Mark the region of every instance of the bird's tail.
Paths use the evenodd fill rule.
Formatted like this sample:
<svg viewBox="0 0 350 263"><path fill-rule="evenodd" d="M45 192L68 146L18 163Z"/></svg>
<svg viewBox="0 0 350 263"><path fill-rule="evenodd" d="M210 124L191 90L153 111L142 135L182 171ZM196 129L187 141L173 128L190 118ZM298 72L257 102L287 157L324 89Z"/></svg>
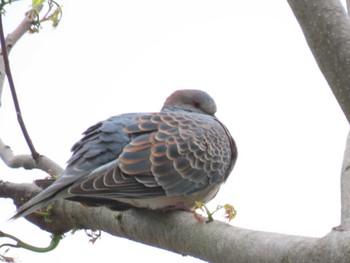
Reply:
<svg viewBox="0 0 350 263"><path fill-rule="evenodd" d="M68 186L72 183L66 180L60 181L61 176L54 184L52 184L47 188L18 208L15 214L9 219L12 220L17 219L21 217L24 217L38 210L43 208L49 204L57 199L66 197L66 190Z"/></svg>
<svg viewBox="0 0 350 263"><path fill-rule="evenodd" d="M37 197L39 196L35 196L34 198L30 200L26 203L18 208L15 214L9 219L12 220L17 219L21 217L24 217L44 207L48 204L49 201L44 199L45 200L38 200Z"/></svg>

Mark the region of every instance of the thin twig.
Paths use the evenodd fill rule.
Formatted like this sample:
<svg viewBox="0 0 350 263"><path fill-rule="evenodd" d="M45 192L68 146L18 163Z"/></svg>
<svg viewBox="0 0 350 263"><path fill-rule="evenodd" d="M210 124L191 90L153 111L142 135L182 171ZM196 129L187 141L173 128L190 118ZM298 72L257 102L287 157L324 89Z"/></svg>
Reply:
<svg viewBox="0 0 350 263"><path fill-rule="evenodd" d="M31 152L31 154L34 160L37 160L40 156L40 155L36 150L33 144L25 125L22 115L14 83L11 72L10 67L7 50L6 43L3 30L2 17L1 11L0 13L0 39L2 50L2 55L4 62L5 70L9 84L15 108L18 121L25 139L28 146Z"/></svg>
<svg viewBox="0 0 350 263"><path fill-rule="evenodd" d="M24 18L21 22L15 29L15 30L8 34L5 40L7 49L7 50L8 55L13 47L22 36L29 31L30 31L33 24L37 19L37 18L36 14L40 12L42 10L43 6L44 5L40 5L35 7L35 8L37 12L33 12L32 9L26 13ZM0 60L0 105L1 107L3 85L5 79L4 64L3 60Z"/></svg>
<svg viewBox="0 0 350 263"><path fill-rule="evenodd" d="M60 242L62 238L62 235L56 235L58 234L52 236L50 244L46 247L37 247L24 242L16 237L7 233L0 231L0 238L5 237L11 239L17 243L15 244L11 244L5 243L0 245L0 248L5 247L10 247L23 248L34 252L38 252L42 253L49 252L53 250L57 247Z"/></svg>

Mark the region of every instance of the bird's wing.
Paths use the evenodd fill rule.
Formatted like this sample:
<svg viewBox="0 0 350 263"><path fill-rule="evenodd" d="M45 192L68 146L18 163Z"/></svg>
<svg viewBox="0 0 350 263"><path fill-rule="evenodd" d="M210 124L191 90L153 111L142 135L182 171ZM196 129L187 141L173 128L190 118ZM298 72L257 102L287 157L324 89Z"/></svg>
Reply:
<svg viewBox="0 0 350 263"><path fill-rule="evenodd" d="M230 142L224 129L216 119L212 117L194 113L160 112L162 113L145 114L137 116L122 129L133 139L123 147L116 165L105 172L88 178L78 184L72 185L68 190L71 195L98 197L109 199L130 198L142 198L163 195L171 196L180 195L188 195L200 191L210 185L221 183L225 180L231 166L231 151ZM69 164L75 166L75 162L80 165L81 159L73 156ZM86 143L77 146L82 150ZM82 164L83 166L87 161L86 156ZM101 158L98 153L95 158Z"/></svg>

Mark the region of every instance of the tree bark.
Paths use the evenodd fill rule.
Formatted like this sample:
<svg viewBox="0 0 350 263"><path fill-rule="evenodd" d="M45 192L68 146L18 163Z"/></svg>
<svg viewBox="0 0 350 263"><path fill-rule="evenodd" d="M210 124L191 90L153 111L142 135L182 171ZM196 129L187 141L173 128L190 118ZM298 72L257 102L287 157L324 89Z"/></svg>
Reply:
<svg viewBox="0 0 350 263"><path fill-rule="evenodd" d="M304 34L306 40L320 69L333 92L349 123L350 121L350 76L349 72L350 66L350 24L349 17L339 0L307 0L303 1L297 0L287 0Z"/></svg>
<svg viewBox="0 0 350 263"><path fill-rule="evenodd" d="M350 229L350 175L350 133L349 133L346 146L343 163L342 169L341 180L341 226L343 230L345 230L349 231Z"/></svg>
<svg viewBox="0 0 350 263"><path fill-rule="evenodd" d="M350 236L350 231L340 231L336 228L323 238L315 238L281 234L268 232L256 231L235 227L219 221L208 223L199 223L191 213L179 211L168 212L133 209L123 212L114 212L105 208L87 208L75 202L61 200L54 203L51 222L44 221L42 216L33 214L27 219L43 229L55 233L62 233L74 228L100 230L107 232L112 235L129 239L172 251L184 255L190 255L209 262L328 262L350 262L350 247L348 243ZM31 184L17 184L0 182L0 197L12 198L18 206L24 202L23 197L29 198L41 190Z"/></svg>

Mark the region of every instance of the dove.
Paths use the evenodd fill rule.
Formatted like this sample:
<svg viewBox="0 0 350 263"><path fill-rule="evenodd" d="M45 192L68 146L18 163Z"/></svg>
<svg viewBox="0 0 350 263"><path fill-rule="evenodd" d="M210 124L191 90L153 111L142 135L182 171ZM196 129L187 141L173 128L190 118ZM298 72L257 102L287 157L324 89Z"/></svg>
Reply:
<svg viewBox="0 0 350 263"><path fill-rule="evenodd" d="M186 90L174 91L166 100L160 112L148 113L130 113L113 116L90 127L84 132L81 140L72 146L72 154L63 173L51 185L17 209L13 219L26 216L44 207L58 199L65 199L82 203L91 206L105 206L111 209L120 211L135 207L155 210L162 209L194 209L196 202L206 203L215 197L220 187L227 179L234 167L237 157L237 148L234 140L225 125L215 117L216 105L212 97L202 90Z"/></svg>

